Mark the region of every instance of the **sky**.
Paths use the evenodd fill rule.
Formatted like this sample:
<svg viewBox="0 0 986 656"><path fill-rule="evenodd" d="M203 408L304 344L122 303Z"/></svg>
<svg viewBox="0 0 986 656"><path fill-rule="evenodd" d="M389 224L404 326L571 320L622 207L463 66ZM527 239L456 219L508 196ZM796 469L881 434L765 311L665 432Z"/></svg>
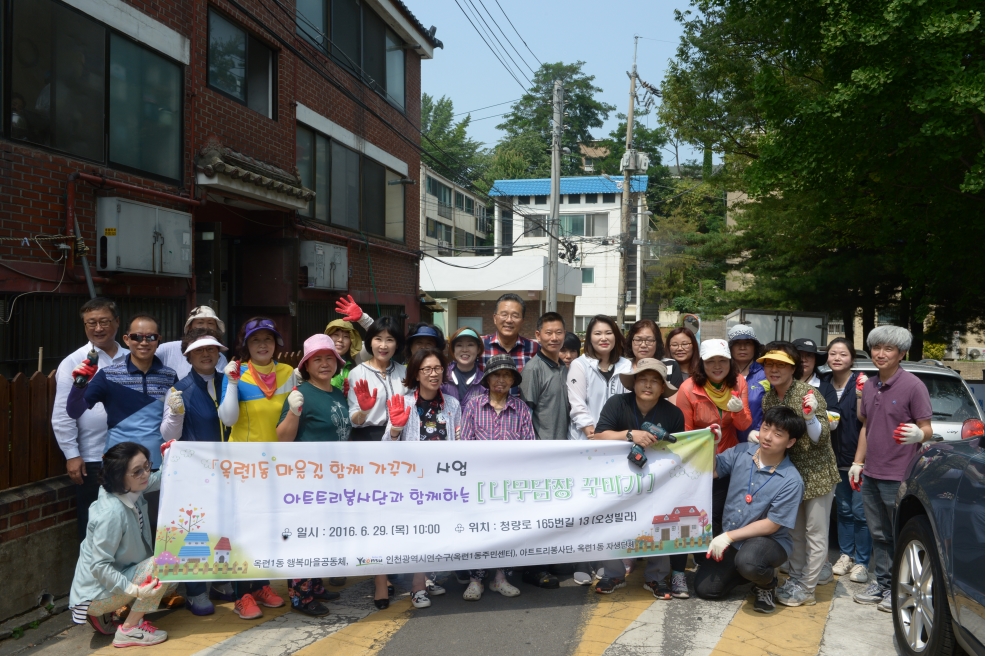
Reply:
<svg viewBox="0 0 986 656"><path fill-rule="evenodd" d="M583 0L404 0L424 26L437 26L436 37L442 41L445 49L436 49L434 59L421 61L422 92L438 98L444 95L452 99L456 113L472 113L469 136L492 147L503 134L494 127L504 119L498 115L509 111L511 104L499 104L519 99L529 84L518 68L531 79L540 62L585 62L583 69L603 91L597 97L618 108L593 136L604 137L617 126L616 113L626 113L629 101L629 72L633 61L635 35L640 36L637 47L638 77L658 87L678 44L682 26L674 20L674 9L687 9L687 0L634 0L612 4ZM490 50L467 19L462 8L485 34L486 26L477 19L474 10L482 16L503 47L515 60L516 65L500 53L521 84L511 76ZM690 149L681 154L681 161L701 158L698 152ZM673 157L664 151L661 161L673 165ZM654 112L643 121L655 126Z"/></svg>

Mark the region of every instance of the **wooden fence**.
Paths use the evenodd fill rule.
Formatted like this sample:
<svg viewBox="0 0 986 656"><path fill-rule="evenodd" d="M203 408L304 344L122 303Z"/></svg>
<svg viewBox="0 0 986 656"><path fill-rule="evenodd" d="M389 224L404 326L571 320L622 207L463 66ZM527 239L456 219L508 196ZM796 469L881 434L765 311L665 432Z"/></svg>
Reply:
<svg viewBox="0 0 986 656"><path fill-rule="evenodd" d="M65 474L65 459L55 440L50 421L55 393L55 370L47 375L37 372L29 378L20 373L10 380L0 375L0 490L27 484Z"/></svg>

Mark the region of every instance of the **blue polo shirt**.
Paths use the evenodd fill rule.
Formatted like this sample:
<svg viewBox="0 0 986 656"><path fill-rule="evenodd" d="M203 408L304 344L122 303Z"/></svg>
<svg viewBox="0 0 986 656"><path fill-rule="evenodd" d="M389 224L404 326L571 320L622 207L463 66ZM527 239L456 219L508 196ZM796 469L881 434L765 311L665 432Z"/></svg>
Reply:
<svg viewBox="0 0 986 656"><path fill-rule="evenodd" d="M163 400L167 392L178 380L176 372L166 366L155 356L149 370L145 373L135 366L129 354L125 361L100 369L84 389L72 387L66 408L70 417L77 418L87 409L91 409L98 403L102 403L106 412L108 431L104 452L115 445L127 441L138 442L150 451L152 468L157 469L161 463L160 447L162 443L161 424L164 409Z"/></svg>
<svg viewBox="0 0 986 656"><path fill-rule="evenodd" d="M729 488L722 519L723 530L728 532L766 518L781 526L771 537L790 555L793 543L789 530L794 528L804 489L802 477L786 455L771 477L770 467L756 468L753 457L760 445L753 443L741 443L715 456L718 477L729 477ZM741 549L742 541L731 543L737 549ZM751 503L745 502L748 494L752 495Z"/></svg>

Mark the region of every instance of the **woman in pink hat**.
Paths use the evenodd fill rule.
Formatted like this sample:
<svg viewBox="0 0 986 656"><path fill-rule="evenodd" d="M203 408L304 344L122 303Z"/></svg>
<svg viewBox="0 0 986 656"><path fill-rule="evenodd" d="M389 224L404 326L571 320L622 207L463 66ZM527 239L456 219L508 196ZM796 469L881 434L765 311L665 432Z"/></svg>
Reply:
<svg viewBox="0 0 986 656"><path fill-rule="evenodd" d="M283 405L279 422L276 430L278 441L347 441L351 428L346 397L341 390L333 386L332 379L336 372L345 362L338 353L332 338L324 333L310 336L304 343L304 356L297 367L303 381L289 393ZM289 580L289 595L293 609L309 616L325 616L329 611L321 602L339 598L339 593L326 590L320 578Z"/></svg>

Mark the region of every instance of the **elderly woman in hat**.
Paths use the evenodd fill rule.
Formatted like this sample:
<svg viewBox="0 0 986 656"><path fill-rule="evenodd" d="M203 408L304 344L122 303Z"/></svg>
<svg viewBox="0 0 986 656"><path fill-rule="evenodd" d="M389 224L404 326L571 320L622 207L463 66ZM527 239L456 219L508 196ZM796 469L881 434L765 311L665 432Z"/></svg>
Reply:
<svg viewBox="0 0 986 656"><path fill-rule="evenodd" d="M166 366L174 370L180 380L187 376L192 368L185 352L186 343L185 338L160 344L155 354ZM225 334L225 324L211 307L206 305L193 308L186 320L183 331L186 337L190 331L197 329L210 329L219 333L221 339ZM215 366L216 370L221 371L227 366L227 360L224 354L220 351Z"/></svg>
<svg viewBox="0 0 986 656"><path fill-rule="evenodd" d="M459 440L536 440L530 408L519 397L510 395L511 388L520 385L522 378L511 355L494 355L488 360L482 379L483 390L467 400L463 414L463 427ZM480 599L484 590L482 581L486 570L471 570L469 574L470 582L462 597L468 601L476 601ZM503 569L496 569L489 588L507 597L517 597L521 592L507 580Z"/></svg>
<svg viewBox="0 0 986 656"><path fill-rule="evenodd" d="M452 361L447 368L447 382L442 385L442 393L456 398L462 407L473 396L479 393L484 389L481 384L482 374L478 365L478 358L484 347L482 339L474 329L464 326L451 335L449 349Z"/></svg>
<svg viewBox="0 0 986 656"><path fill-rule="evenodd" d="M762 365L756 361L761 351L761 345L754 330L750 325L738 324L728 328L726 337L729 347L731 359L740 375L744 377L748 390L748 405L751 415L751 426L737 430L737 442L745 442L751 429L759 426L762 420L763 411L761 400L768 386Z"/></svg>
<svg viewBox="0 0 986 656"><path fill-rule="evenodd" d="M669 433L682 432L685 428L684 418L680 409L666 399L678 390L668 381L667 366L659 360L651 358L639 359L631 372L619 374L620 382L629 392L615 395L607 400L601 411L595 432L589 439L626 441L646 448L659 440L656 436L642 427L649 422L662 428ZM667 580L670 570L670 562L667 556L647 558L645 574L645 585L657 599L671 599L671 592ZM595 588L597 593L608 594L625 586L625 565L620 559L596 564L605 573ZM687 585L684 585L684 597L687 597ZM680 586L678 596L682 596Z"/></svg>
<svg viewBox="0 0 986 656"><path fill-rule="evenodd" d="M825 401L821 393L803 380L803 364L798 352L790 342L772 342L765 347L765 354L758 361L763 364L770 386L763 398L763 411L779 405L784 405L800 413L806 422L808 439L801 439L789 450L788 455L804 481L804 493L792 534L793 546L790 556L789 579L776 593L777 600L782 604L790 606L811 605L815 603L814 591L827 559L830 514L835 485L841 482L832 445ZM753 431L750 435L750 441L759 441L759 432Z"/></svg>

